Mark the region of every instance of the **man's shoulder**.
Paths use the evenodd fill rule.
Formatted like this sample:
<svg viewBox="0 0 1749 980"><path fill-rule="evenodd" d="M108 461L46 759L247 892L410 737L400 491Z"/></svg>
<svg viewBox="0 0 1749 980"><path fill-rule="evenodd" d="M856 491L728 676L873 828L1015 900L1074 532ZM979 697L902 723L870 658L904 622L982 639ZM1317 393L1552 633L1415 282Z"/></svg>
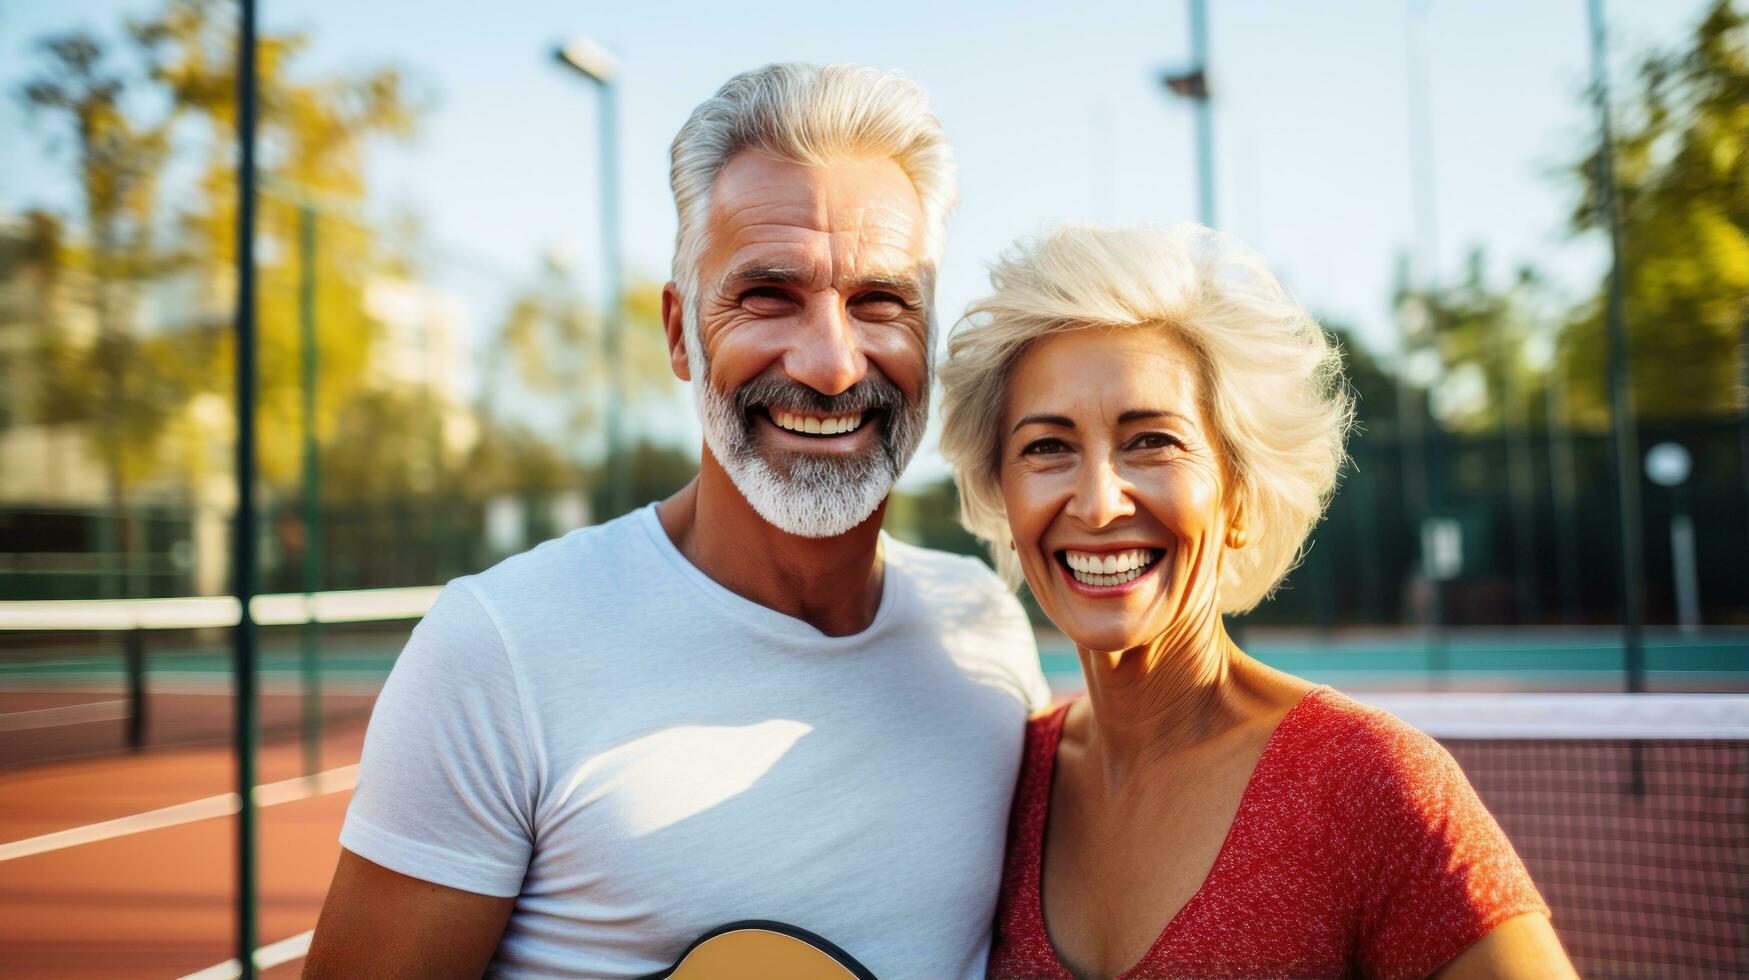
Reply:
<svg viewBox="0 0 1749 980"><path fill-rule="evenodd" d="M928 634L950 651L957 662L981 670L993 666L1012 679L1017 696L1028 707L1042 707L1049 699L1049 690L1042 675L1030 619L1013 591L982 561L974 557L931 549L887 538L887 559L910 598L911 628Z"/></svg>
<svg viewBox="0 0 1749 980"><path fill-rule="evenodd" d="M1012 600L1013 594L990 568L978 558L912 544L887 536L885 540L886 558L909 580L917 584L926 598L951 598L957 592L987 600L1005 597Z"/></svg>
<svg viewBox="0 0 1749 980"><path fill-rule="evenodd" d="M599 593L600 589L624 580L626 564L634 551L648 550L647 533L642 524L648 519L641 509L599 524L579 528L506 558L491 567L456 581L464 583L485 603L492 606L515 606L525 603L563 600L567 606L575 603L579 597Z"/></svg>
<svg viewBox="0 0 1749 980"><path fill-rule="evenodd" d="M1030 646L1030 624L1016 596L988 566L975 557L947 552L898 541L888 537L886 557L916 601L918 613L934 624L951 624L956 630L992 633L1025 632Z"/></svg>

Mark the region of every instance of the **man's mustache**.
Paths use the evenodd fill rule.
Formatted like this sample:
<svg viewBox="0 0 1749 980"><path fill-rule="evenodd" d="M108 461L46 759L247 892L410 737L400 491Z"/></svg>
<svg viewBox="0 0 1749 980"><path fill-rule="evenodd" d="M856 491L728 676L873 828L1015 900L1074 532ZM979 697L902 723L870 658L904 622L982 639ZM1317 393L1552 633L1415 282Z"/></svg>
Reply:
<svg viewBox="0 0 1749 980"><path fill-rule="evenodd" d="M774 377L757 378L741 386L735 394L736 407L744 419L754 408L775 409L795 413L822 416L833 416L885 412L890 415L905 407L908 399L890 380L872 373L844 391L832 396L825 395L805 385L786 378Z"/></svg>

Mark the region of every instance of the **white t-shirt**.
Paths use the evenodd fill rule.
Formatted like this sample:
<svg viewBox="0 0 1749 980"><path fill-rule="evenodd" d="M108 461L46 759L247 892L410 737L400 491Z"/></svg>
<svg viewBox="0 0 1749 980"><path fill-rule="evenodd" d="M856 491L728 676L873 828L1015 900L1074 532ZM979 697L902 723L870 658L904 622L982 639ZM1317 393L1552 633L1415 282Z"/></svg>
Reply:
<svg viewBox="0 0 1749 980"><path fill-rule="evenodd" d="M652 506L600 526L577 531L449 585L409 640L382 692L369 725L357 788L339 838L345 848L384 867L446 886L518 900L490 972L496 975L634 977L666 968L702 933L734 920L770 919L805 928L837 944L882 978L983 976L1026 715L1048 699L1029 625L1018 602L980 562L883 539L886 563L880 608L869 628L838 638L729 592L693 567L669 541Z"/></svg>

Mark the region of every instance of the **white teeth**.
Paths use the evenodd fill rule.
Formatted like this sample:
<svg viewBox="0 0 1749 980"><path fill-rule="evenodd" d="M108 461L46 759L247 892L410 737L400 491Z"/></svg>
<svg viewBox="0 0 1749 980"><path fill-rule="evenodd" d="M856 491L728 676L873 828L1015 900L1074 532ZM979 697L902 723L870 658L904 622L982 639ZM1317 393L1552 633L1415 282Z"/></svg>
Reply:
<svg viewBox="0 0 1749 980"><path fill-rule="evenodd" d="M1152 549L1134 549L1122 552L1101 554L1073 551L1065 551L1065 560L1079 582L1095 585L1115 585L1130 581L1141 575L1160 553Z"/></svg>
<svg viewBox="0 0 1749 980"><path fill-rule="evenodd" d="M852 431L860 427L864 416L856 415L824 418L800 415L774 409L770 414L771 420L779 427L785 430L809 434L834 435Z"/></svg>

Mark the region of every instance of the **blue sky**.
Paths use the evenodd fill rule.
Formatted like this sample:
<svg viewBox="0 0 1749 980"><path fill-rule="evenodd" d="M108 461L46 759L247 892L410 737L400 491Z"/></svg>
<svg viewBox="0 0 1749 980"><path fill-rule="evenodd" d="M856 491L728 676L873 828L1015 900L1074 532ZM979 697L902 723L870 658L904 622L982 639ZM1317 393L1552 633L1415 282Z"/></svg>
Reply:
<svg viewBox="0 0 1749 980"><path fill-rule="evenodd" d="M963 202L952 222L938 301L948 323L984 288L986 263L1013 240L1061 220L1173 223L1195 214L1191 113L1157 87L1158 70L1188 57L1187 16L1181 0L1119 1L1076 12L1059 0L995 4L907 1L877 4L645 2L598 4L497 0L491 4L352 0L265 0L264 22L311 33L310 69L400 65L434 98L418 139L374 154L375 209L414 209L457 266L449 284L468 295L479 329L491 321L506 276L525 272L554 245L575 256L592 281L596 212L595 107L590 89L548 60L552 43L572 33L587 33L621 54L625 244L630 278L665 279L675 221L666 183L668 143L690 109L732 73L773 60L852 61L901 71L927 86L959 158ZM1372 349L1388 353L1394 343L1388 303L1395 255L1414 241L1404 40L1410 0L1210 0L1220 225L1256 246L1306 305L1325 319L1354 326ZM1457 276L1471 247L1485 246L1498 276L1529 260L1578 295L1600 270L1600 243L1567 241L1562 228L1574 191L1551 175L1591 138L1593 121L1579 100L1589 72L1584 0L1433 0L1425 4L1441 273ZM122 12L152 8L132 0L0 3L0 85L14 91L35 36L77 24L110 28ZM13 97L0 104L0 211L67 197ZM1620 91L1633 52L1678 41L1697 19L1705 0L1616 0L1609 4ZM670 438L690 439L695 429L684 410L645 423ZM926 450L909 478L939 476L940 460Z"/></svg>

